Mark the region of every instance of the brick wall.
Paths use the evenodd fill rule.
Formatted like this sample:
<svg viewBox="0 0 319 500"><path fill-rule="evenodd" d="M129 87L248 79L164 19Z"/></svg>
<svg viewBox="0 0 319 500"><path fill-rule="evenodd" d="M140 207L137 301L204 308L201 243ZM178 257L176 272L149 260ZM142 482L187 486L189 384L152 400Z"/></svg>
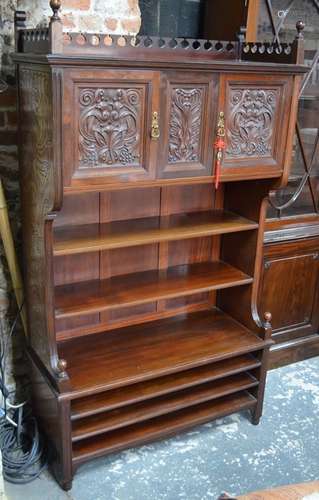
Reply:
<svg viewBox="0 0 319 500"><path fill-rule="evenodd" d="M61 18L66 31L70 30L77 31L95 32L126 33L134 33L138 32L140 25L140 13L138 0L62 0ZM29 24L43 26L47 25L49 17L52 13L48 0L20 0L18 4L20 9L26 11L29 20Z"/></svg>
<svg viewBox="0 0 319 500"><path fill-rule="evenodd" d="M19 256L21 252L19 191L17 149L17 125L16 102L15 71L11 56L14 49L14 13L16 9L27 11L27 25L31 27L47 25L52 12L49 7L49 0L2 0L0 7L0 175L4 186L15 243ZM137 0L62 0L63 6L61 13L62 21L66 30L118 33L134 33L139 30L140 22L140 13ZM3 248L0 241L0 323L3 336L7 337L17 310L7 269ZM26 381L26 364L23 353L23 335L21 326L18 322L15 334L9 344L9 352L7 370L8 381L12 388L16 380ZM3 92L5 86L2 82L7 83L7 89ZM23 388L23 383L18 385Z"/></svg>

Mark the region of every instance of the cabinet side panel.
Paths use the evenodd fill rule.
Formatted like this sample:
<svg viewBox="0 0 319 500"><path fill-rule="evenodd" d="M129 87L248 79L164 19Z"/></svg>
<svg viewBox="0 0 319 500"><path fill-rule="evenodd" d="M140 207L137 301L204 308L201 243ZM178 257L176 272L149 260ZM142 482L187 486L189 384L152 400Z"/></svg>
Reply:
<svg viewBox="0 0 319 500"><path fill-rule="evenodd" d="M55 173L53 167L53 135L52 114L53 116L51 74L44 67L30 66L19 66L19 101L20 123L20 174L23 232L24 270L25 292L28 316L28 329L29 343L50 372L55 369L57 361L53 314L52 281L52 247L51 243L52 221L49 217L55 202Z"/></svg>
<svg viewBox="0 0 319 500"><path fill-rule="evenodd" d="M45 436L49 447L49 465L54 475L63 488L68 489L72 479L72 458L71 435L70 412L70 404L68 400L59 401L58 396L49 384L47 380L33 361L30 356L32 383L32 400L33 410L38 420L41 430Z"/></svg>

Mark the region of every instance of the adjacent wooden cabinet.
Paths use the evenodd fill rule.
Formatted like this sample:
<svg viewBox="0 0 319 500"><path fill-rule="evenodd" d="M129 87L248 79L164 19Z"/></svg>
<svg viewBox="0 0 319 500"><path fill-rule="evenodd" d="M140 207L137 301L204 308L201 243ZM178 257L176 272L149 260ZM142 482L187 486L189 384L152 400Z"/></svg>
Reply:
<svg viewBox="0 0 319 500"><path fill-rule="evenodd" d="M28 354L32 368L34 412L52 447L51 468L62 487L69 490L76 468L87 460L168 435L240 410L249 410L256 425L261 417L271 334L271 311L260 317L257 306L267 199L270 190L284 183L288 175L300 75L307 71L302 64L302 37L300 33L293 44L276 48L275 63L272 58L273 46L181 39L175 40L64 33L58 19L53 16L49 30L28 30L18 25L16 62L18 66L19 85L21 178L26 295L28 306ZM216 164L221 163L220 184L216 190Z"/></svg>
<svg viewBox="0 0 319 500"><path fill-rule="evenodd" d="M265 244L264 251L261 292L260 297L260 306L262 310L272 310L273 318L273 338L276 343L272 350L272 366L276 366L294 361L298 361L303 357L308 357L318 352L318 332L319 328L318 305L319 259L319 241L317 236L298 239L295 228L292 228L294 239L283 241L270 241ZM275 235L268 233L269 239ZM305 229L301 227L301 234Z"/></svg>

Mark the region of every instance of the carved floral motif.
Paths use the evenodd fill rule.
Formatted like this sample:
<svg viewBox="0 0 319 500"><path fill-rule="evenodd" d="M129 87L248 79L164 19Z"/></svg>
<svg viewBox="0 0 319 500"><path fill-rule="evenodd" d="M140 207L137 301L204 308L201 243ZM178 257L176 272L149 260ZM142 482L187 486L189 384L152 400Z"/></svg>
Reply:
<svg viewBox="0 0 319 500"><path fill-rule="evenodd" d="M277 101L277 94L275 90L271 89L231 89L230 94L229 113L229 117L227 121L227 142L226 157L263 157L272 155L272 143L274 128L274 117Z"/></svg>
<svg viewBox="0 0 319 500"><path fill-rule="evenodd" d="M139 161L140 130L142 89L100 88L96 89L81 89L79 100L80 105L79 136L80 168L96 167L94 168L113 167L124 165L136 165Z"/></svg>
<svg viewBox="0 0 319 500"><path fill-rule="evenodd" d="M169 152L168 159L169 163L182 162L195 162L200 160L200 144L201 122L203 99L203 89L199 88L195 89L182 89L178 88L173 90L172 95L169 135Z"/></svg>

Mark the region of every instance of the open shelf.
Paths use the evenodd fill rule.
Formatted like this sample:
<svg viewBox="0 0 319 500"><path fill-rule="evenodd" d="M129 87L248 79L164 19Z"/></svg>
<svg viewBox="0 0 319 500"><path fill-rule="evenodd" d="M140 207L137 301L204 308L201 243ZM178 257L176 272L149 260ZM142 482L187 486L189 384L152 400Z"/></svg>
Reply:
<svg viewBox="0 0 319 500"><path fill-rule="evenodd" d="M242 373L235 376L227 377L217 381L204 383L194 388L185 389L168 395L155 398L124 407L120 411L116 409L73 422L72 437L73 442L107 432L153 418L161 415L166 414L201 403L243 390L257 386L258 382L255 377L247 373Z"/></svg>
<svg viewBox="0 0 319 500"><path fill-rule="evenodd" d="M59 286L55 288L56 318L64 318L76 315L85 314L141 304L158 300L190 295L196 293L237 286L251 283L253 279L241 271L223 262L209 262L177 266L164 270L154 270L113 277L109 279L92 281Z"/></svg>
<svg viewBox="0 0 319 500"><path fill-rule="evenodd" d="M75 421L82 418L109 410L136 403L152 398L168 394L175 391L189 388L206 382L210 382L228 376L234 375L242 372L258 368L262 365L259 360L251 354L246 354L237 357L207 365L202 366L170 375L120 388L73 400L71 410L71 418Z"/></svg>
<svg viewBox="0 0 319 500"><path fill-rule="evenodd" d="M89 459L109 453L152 440L171 435L186 429L226 415L232 413L246 409L252 409L256 404L256 399L246 391L242 391L216 400L210 401L165 415L124 428L113 431L84 440L73 443L73 464L76 466Z"/></svg>
<svg viewBox="0 0 319 500"><path fill-rule="evenodd" d="M220 210L176 214L158 217L149 217L138 219L112 222L101 224L92 224L80 226L72 226L56 228L54 232L54 240L53 249L54 255L65 255L142 245L165 241L179 240L191 238L235 232L250 230L257 228L258 224L233 213Z"/></svg>
<svg viewBox="0 0 319 500"><path fill-rule="evenodd" d="M209 311L204 311L129 327L61 342L59 346L59 355L66 360L68 365L67 370L70 378L71 398L82 396L170 374L262 349L267 345L262 339L218 309L213 309Z"/></svg>

